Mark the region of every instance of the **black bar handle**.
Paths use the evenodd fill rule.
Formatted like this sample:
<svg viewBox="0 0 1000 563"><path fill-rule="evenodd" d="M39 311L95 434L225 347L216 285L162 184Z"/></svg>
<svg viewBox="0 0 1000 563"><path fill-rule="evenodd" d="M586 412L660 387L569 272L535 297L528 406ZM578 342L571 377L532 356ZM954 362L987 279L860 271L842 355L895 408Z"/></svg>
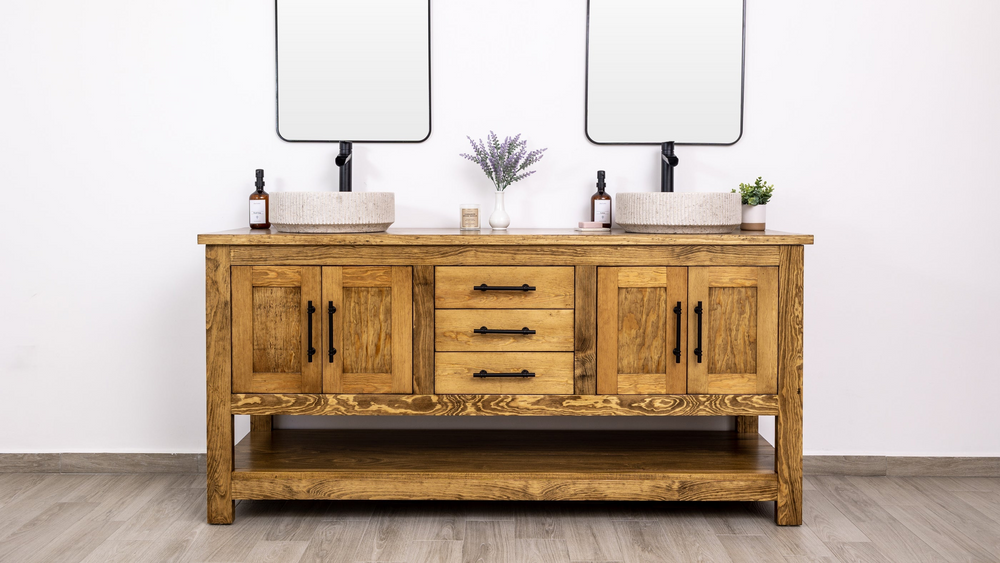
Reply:
<svg viewBox="0 0 1000 563"><path fill-rule="evenodd" d="M703 312L702 301L699 301L694 311L698 317L697 346L694 351L694 353L698 359L698 363L702 363L703 352L702 347L702 326Z"/></svg>
<svg viewBox="0 0 1000 563"><path fill-rule="evenodd" d="M681 302L677 302L677 303L673 310L676 316L676 331L675 348L672 350L676 360L675 363L681 363L681 341L682 319L682 311Z"/></svg>
<svg viewBox="0 0 1000 563"><path fill-rule="evenodd" d="M523 284L520 286L490 286L484 283L478 286L474 286L473 289L479 291L488 291L492 290L507 291L535 291L536 287L527 284Z"/></svg>
<svg viewBox="0 0 1000 563"><path fill-rule="evenodd" d="M490 329L483 325L482 327L474 330L474 334L510 334L531 335L536 334L536 331L527 327L523 327L522 329Z"/></svg>
<svg viewBox="0 0 1000 563"><path fill-rule="evenodd" d="M316 311L312 301L308 301L307 311L308 315L308 347L307 354L309 363L313 362L313 355L317 352L313 345L313 315Z"/></svg>
<svg viewBox="0 0 1000 563"><path fill-rule="evenodd" d="M500 373L489 373L485 370L481 370L481 371L473 373L473 377L478 378L532 378L536 376L535 373L524 370L520 372Z"/></svg>
<svg viewBox="0 0 1000 563"><path fill-rule="evenodd" d="M328 337L328 355L329 363L334 362L334 357L337 352L334 346L334 327L333 316L336 312L336 308L330 300L328 303L328 322L329 326Z"/></svg>

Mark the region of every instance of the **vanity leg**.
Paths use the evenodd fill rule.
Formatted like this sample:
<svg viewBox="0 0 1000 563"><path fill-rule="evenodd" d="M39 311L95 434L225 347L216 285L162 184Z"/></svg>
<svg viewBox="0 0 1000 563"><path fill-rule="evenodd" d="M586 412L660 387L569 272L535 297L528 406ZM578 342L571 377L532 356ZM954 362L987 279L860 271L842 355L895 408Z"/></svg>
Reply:
<svg viewBox="0 0 1000 563"><path fill-rule="evenodd" d="M273 420L271 415L250 415L250 428L251 432L270 432L272 429Z"/></svg>
<svg viewBox="0 0 1000 563"><path fill-rule="evenodd" d="M779 337L778 414L775 421L775 466L778 482L778 497L776 503L775 517L777 525L802 525L802 448L803 406L802 395L803 365L803 246L781 246L780 251L779 276Z"/></svg>
<svg viewBox="0 0 1000 563"><path fill-rule="evenodd" d="M230 254L228 246L206 245L206 331L207 373L207 470L206 479L207 521L212 524L228 524L233 523L235 504L232 498L231 479L233 469L234 437L233 423L234 418L231 412L232 377L231 354L231 309Z"/></svg>
<svg viewBox="0 0 1000 563"><path fill-rule="evenodd" d="M758 422L758 416L736 416L736 431L740 434L748 434L755 435L759 433Z"/></svg>

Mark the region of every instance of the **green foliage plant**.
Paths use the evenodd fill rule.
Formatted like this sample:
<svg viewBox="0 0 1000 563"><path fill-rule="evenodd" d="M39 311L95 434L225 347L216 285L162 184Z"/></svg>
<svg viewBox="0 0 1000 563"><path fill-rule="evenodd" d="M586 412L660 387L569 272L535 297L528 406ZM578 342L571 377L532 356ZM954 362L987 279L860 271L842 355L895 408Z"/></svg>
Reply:
<svg viewBox="0 0 1000 563"><path fill-rule="evenodd" d="M766 205L770 200L774 188L773 185L769 185L764 182L761 177L758 177L753 185L742 183L738 186L743 205ZM730 193L736 193L737 189L733 189Z"/></svg>

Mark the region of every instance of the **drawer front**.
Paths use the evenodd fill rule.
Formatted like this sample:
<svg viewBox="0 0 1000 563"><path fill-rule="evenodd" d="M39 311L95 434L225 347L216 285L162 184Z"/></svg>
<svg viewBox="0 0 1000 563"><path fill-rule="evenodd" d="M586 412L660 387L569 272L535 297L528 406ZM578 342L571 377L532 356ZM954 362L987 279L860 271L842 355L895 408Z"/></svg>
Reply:
<svg viewBox="0 0 1000 563"><path fill-rule="evenodd" d="M574 310L544 309L492 309L442 309L435 313L435 347L437 351L559 351L572 352L574 348ZM526 334L521 331L526 328L535 334ZM483 332L483 329L502 332Z"/></svg>
<svg viewBox="0 0 1000 563"><path fill-rule="evenodd" d="M487 309L572 309L574 305L574 267L437 267L435 273L435 307L445 309L482 308ZM527 291L520 289L524 285L535 288ZM473 289L485 284L488 289L482 290ZM493 289L516 287L519 289Z"/></svg>
<svg viewBox="0 0 1000 563"><path fill-rule="evenodd" d="M435 392L439 394L573 394L574 353L569 352L440 352L435 355ZM473 377L483 369L491 374L502 373L519 373L523 370L534 373L535 377Z"/></svg>

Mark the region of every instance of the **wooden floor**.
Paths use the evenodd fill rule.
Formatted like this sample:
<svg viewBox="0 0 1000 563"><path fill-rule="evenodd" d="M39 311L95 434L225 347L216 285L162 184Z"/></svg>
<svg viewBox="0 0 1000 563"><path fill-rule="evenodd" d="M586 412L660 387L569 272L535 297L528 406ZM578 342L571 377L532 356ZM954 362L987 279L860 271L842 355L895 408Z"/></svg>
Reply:
<svg viewBox="0 0 1000 563"><path fill-rule="evenodd" d="M242 501L237 507L236 523L230 526L205 525L204 475L0 474L0 562L157 562L180 561L233 562L549 562L743 562L847 562L1000 561L1000 478L806 477L803 527L778 527L773 524L773 503L623 503Z"/></svg>

